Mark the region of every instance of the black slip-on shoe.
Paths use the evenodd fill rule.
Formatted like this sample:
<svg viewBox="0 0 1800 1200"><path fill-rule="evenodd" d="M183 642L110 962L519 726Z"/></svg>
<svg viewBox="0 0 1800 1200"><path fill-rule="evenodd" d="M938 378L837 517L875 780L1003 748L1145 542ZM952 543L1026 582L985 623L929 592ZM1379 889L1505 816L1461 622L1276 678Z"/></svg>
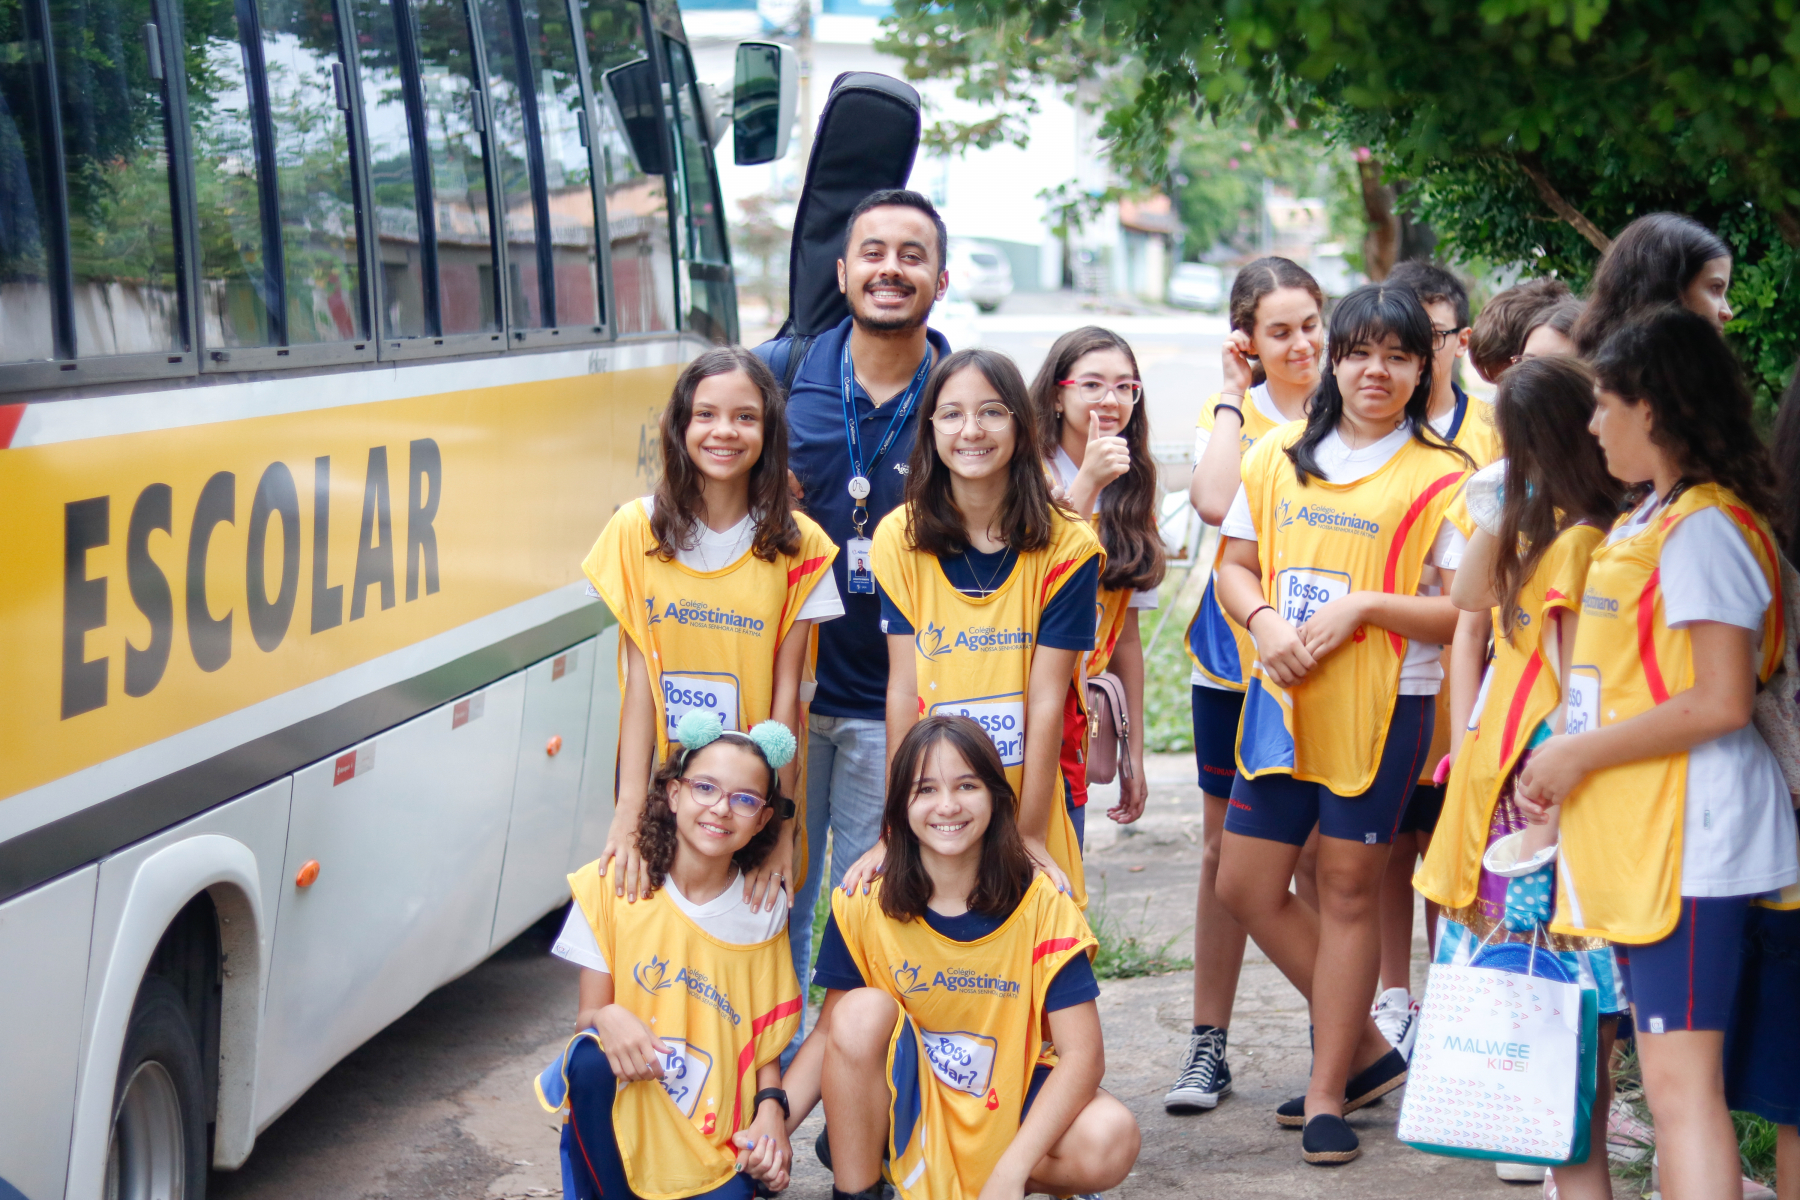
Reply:
<svg viewBox="0 0 1800 1200"><path fill-rule="evenodd" d="M1345 1114L1378 1102L1388 1093L1403 1085L1407 1081L1408 1061L1397 1049L1391 1051L1349 1080L1345 1093ZM1284 1128L1299 1129L1307 1125L1304 1110L1304 1095L1282 1103L1276 1110L1277 1124Z"/></svg>
<svg viewBox="0 0 1800 1200"><path fill-rule="evenodd" d="M1302 1148L1304 1161L1310 1165L1327 1166L1339 1165L1350 1162L1361 1154L1358 1137L1341 1116L1322 1114L1314 1117L1304 1125Z"/></svg>
<svg viewBox="0 0 1800 1200"><path fill-rule="evenodd" d="M815 1153L819 1161L828 1171L832 1170L832 1166L828 1133L828 1129L822 1129L814 1143Z"/></svg>
<svg viewBox="0 0 1800 1200"><path fill-rule="evenodd" d="M1404 1084L1408 1076L1408 1059L1400 1050L1394 1049L1351 1078L1346 1086L1346 1113L1354 1111L1372 1103Z"/></svg>

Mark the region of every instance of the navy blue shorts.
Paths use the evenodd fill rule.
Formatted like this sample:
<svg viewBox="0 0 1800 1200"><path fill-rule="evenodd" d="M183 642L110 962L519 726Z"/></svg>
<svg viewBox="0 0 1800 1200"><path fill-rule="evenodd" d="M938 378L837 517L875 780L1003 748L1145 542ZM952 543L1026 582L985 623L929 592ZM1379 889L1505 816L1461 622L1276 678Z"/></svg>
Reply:
<svg viewBox="0 0 1800 1200"><path fill-rule="evenodd" d="M1205 793L1223 798L1230 796L1237 774L1236 749L1244 692L1192 684L1192 713L1194 742L1199 785Z"/></svg>
<svg viewBox="0 0 1800 1200"><path fill-rule="evenodd" d="M1304 844L1316 824L1322 835L1367 844L1391 844L1431 744L1435 719L1435 696L1398 696L1381 758L1372 784L1358 796L1341 796L1321 784L1298 780L1287 774L1269 774L1253 779L1238 778L1233 786L1224 828L1235 834L1299 846Z"/></svg>
<svg viewBox="0 0 1800 1200"><path fill-rule="evenodd" d="M1442 811L1446 790L1445 785L1426 784L1422 783L1415 785L1402 817L1399 832L1434 832Z"/></svg>
<svg viewBox="0 0 1800 1200"><path fill-rule="evenodd" d="M1736 1007L1727 1033L1725 1060L1727 1104L1733 1110L1752 1112L1776 1124L1800 1125L1800 1020L1795 1013L1800 991L1800 910L1779 911L1753 907L1747 913L1742 971Z"/></svg>
<svg viewBox="0 0 1800 1200"><path fill-rule="evenodd" d="M1633 1006L1636 1029L1642 1035L1694 1030L1725 1031L1730 1023L1738 996L1749 896L1720 898L1681 897L1679 923L1668 937L1647 945L1614 944L1623 987Z"/></svg>

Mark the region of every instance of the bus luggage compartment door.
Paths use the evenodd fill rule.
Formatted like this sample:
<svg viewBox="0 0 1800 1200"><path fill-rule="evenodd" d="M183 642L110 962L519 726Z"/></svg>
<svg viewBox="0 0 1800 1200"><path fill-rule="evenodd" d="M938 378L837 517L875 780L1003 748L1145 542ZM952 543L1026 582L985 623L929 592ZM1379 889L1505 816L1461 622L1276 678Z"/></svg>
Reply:
<svg viewBox="0 0 1800 1200"><path fill-rule="evenodd" d="M504 868L493 926L493 947L504 944L555 905L568 899L567 865L575 832L577 801L585 754L596 647L592 638L526 670L525 701Z"/></svg>
<svg viewBox="0 0 1800 1200"><path fill-rule="evenodd" d="M498 890L526 687L522 674L511 676L296 773L265 1023L263 1063L258 1090L259 1128L277 1115L328 1068L440 985L486 958Z"/></svg>

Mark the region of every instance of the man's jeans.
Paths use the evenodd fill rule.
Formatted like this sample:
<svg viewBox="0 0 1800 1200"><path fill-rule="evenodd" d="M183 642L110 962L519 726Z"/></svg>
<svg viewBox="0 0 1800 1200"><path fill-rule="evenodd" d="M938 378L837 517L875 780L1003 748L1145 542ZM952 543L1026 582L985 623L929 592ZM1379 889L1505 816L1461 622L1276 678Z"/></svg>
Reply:
<svg viewBox="0 0 1800 1200"><path fill-rule="evenodd" d="M808 860L805 885L797 892L788 927L795 970L804 999L809 982L814 911L822 890L827 833L831 834L830 889L838 887L847 869L878 841L885 796L885 721L809 715L806 807ZM783 1057L784 1070L808 1029L803 1013L802 1025Z"/></svg>

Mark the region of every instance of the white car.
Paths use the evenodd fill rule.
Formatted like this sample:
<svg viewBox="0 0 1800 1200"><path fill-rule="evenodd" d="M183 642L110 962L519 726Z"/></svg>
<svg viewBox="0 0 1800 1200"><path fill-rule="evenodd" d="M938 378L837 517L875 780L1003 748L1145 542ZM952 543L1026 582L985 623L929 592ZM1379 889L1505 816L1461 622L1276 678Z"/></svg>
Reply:
<svg viewBox="0 0 1800 1200"><path fill-rule="evenodd" d="M1003 251L988 243L952 237L949 244L949 298L972 302L984 313L994 312L1013 291L1013 280L1009 260Z"/></svg>
<svg viewBox="0 0 1800 1200"><path fill-rule="evenodd" d="M1168 303L1180 307L1216 312L1224 302L1224 287L1222 273L1219 268L1210 264L1194 262L1182 262L1175 267L1168 282L1166 293Z"/></svg>

